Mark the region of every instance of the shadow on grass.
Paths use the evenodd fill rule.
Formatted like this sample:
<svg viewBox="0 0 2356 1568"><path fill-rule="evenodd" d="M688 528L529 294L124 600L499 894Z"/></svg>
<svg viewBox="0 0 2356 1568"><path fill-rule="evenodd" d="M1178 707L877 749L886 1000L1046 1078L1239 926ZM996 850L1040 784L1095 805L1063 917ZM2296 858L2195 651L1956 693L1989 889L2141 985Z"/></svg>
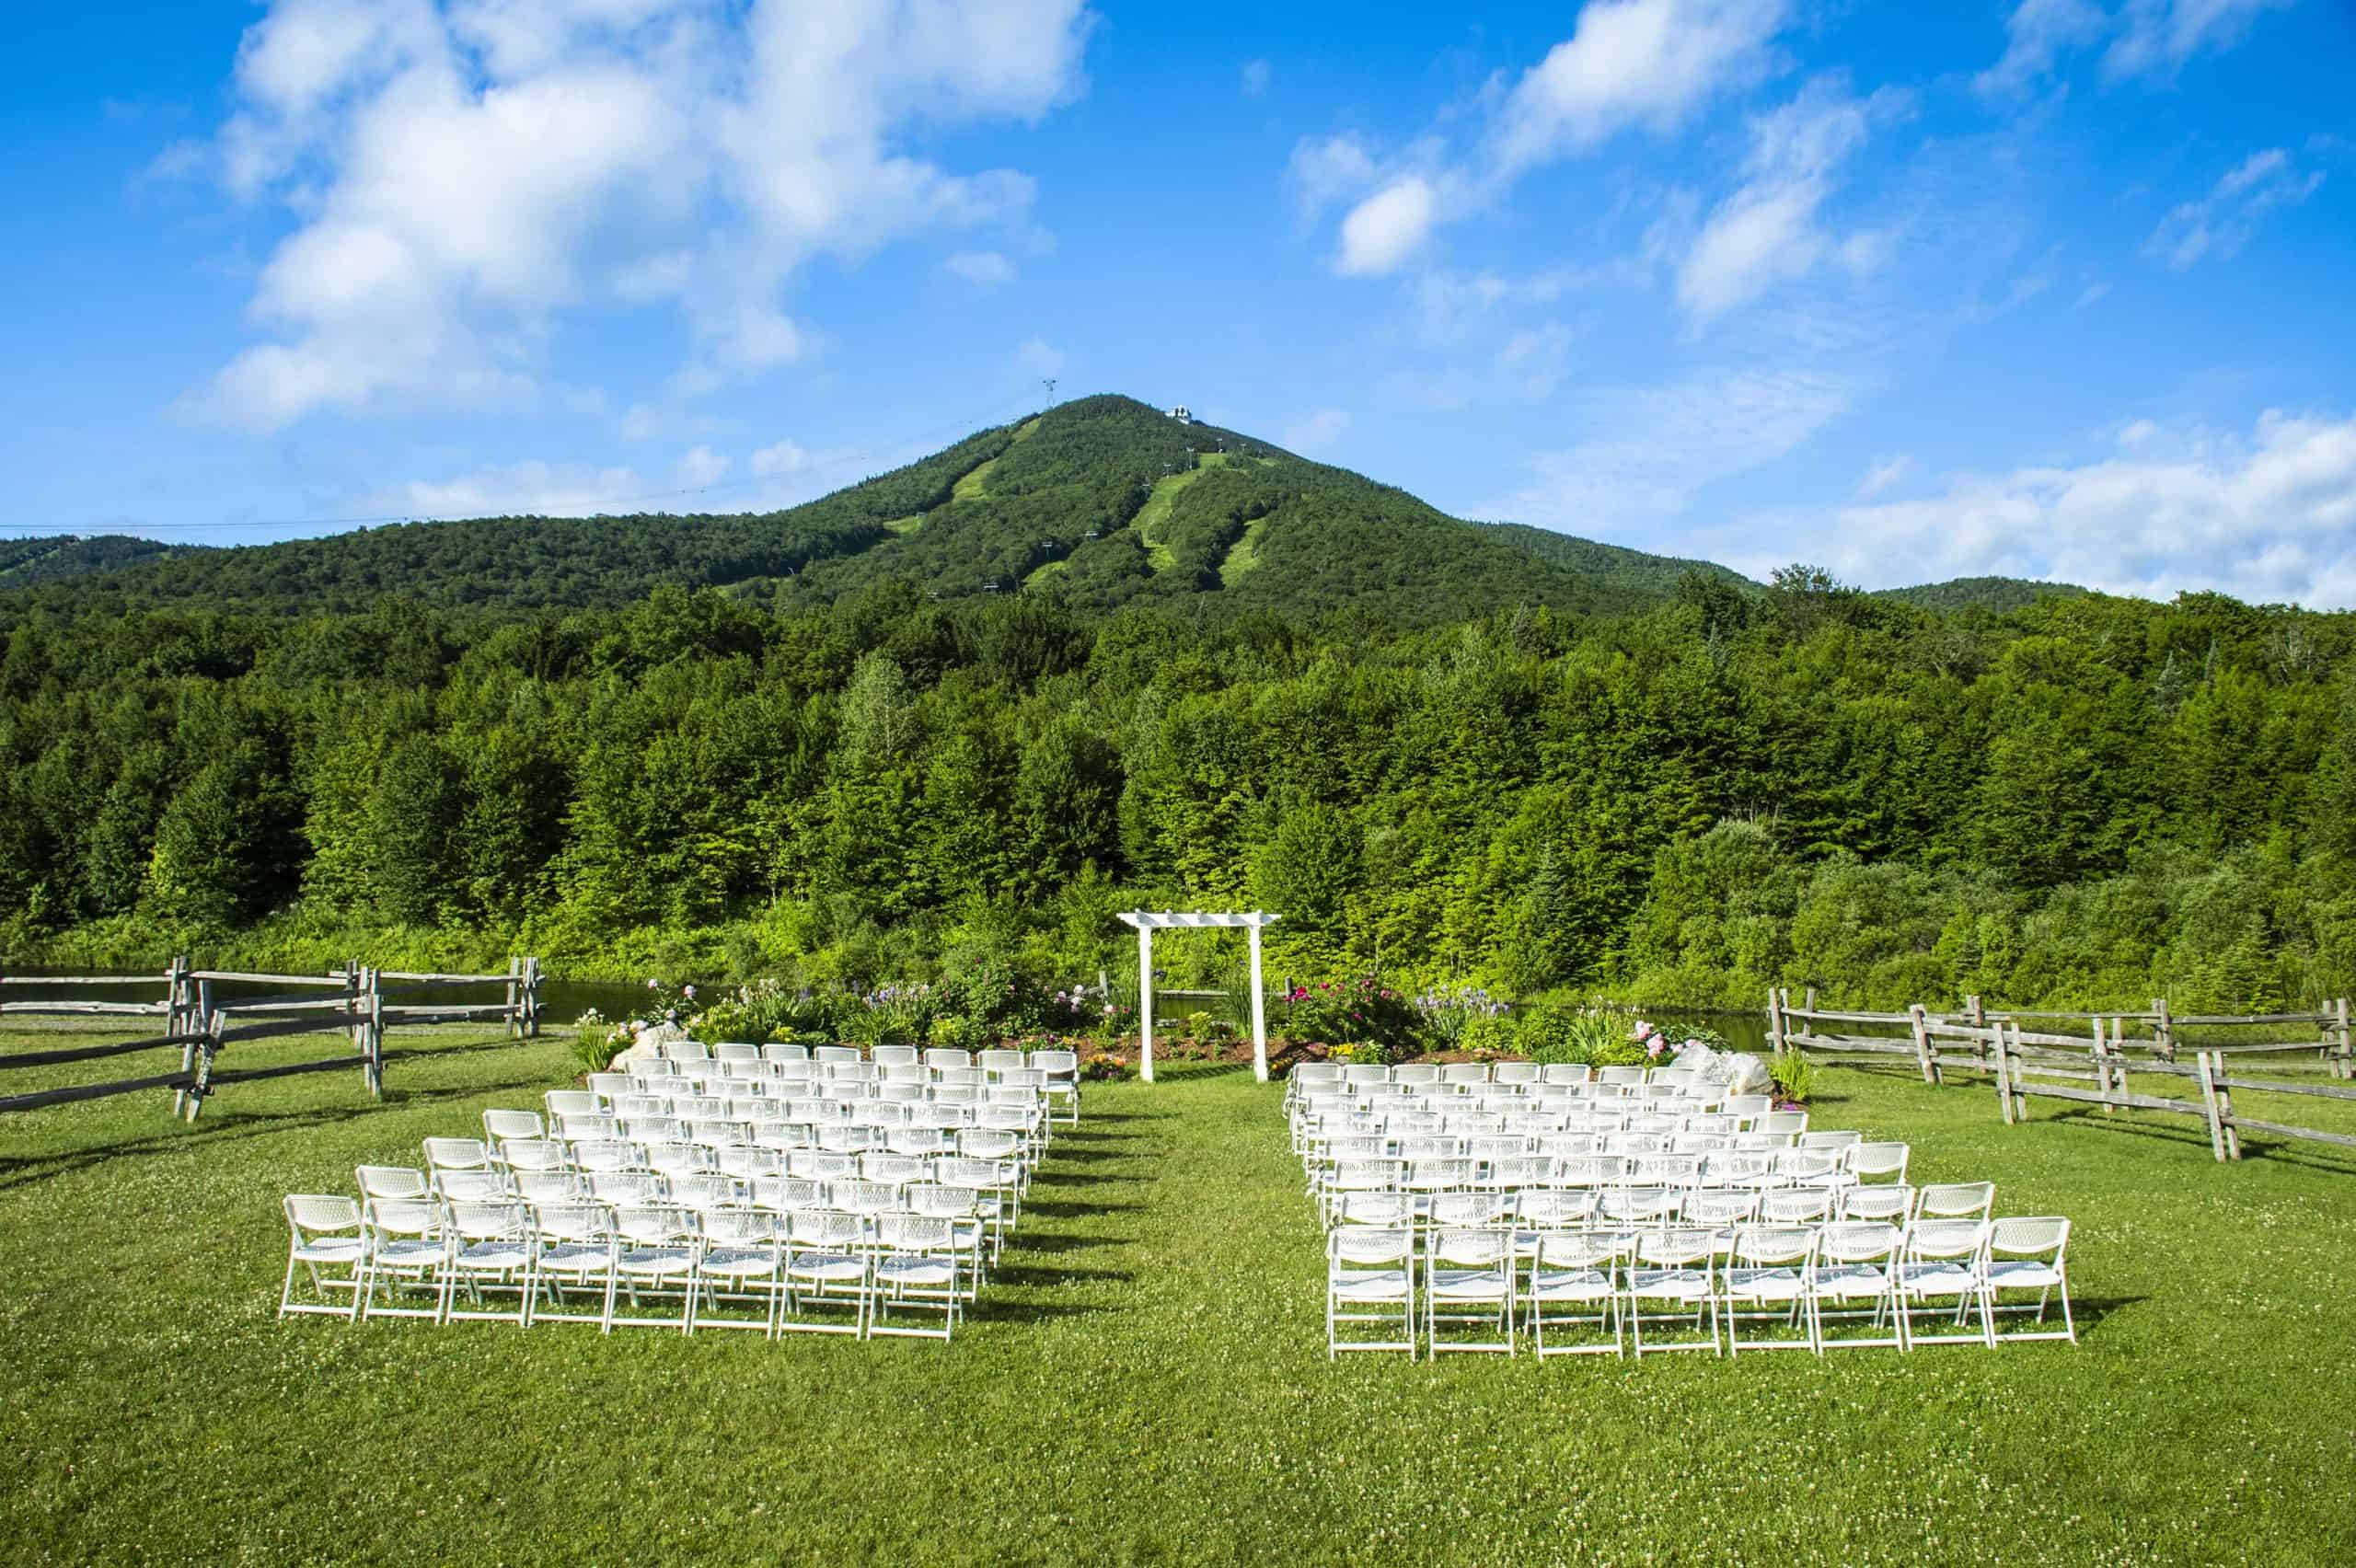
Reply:
<svg viewBox="0 0 2356 1568"><path fill-rule="evenodd" d="M1036 1266L1008 1262L1002 1263L991 1273L988 1284L995 1286L1049 1286L1083 1282L1133 1283L1136 1276L1132 1272L1124 1270ZM1017 1250L1023 1251L1034 1250L1026 1239Z"/></svg>
<svg viewBox="0 0 2356 1568"><path fill-rule="evenodd" d="M2169 1113L2150 1112L2104 1115L2098 1107L2072 1108L2058 1113L2038 1116L2034 1120L2145 1138L2209 1154L2212 1148L2205 1120L2195 1101L2192 1113L2178 1121ZM2257 1160L2338 1175L2356 1175L2356 1150L2340 1153L2336 1146L2283 1138L2281 1135L2245 1131L2238 1136L2245 1164ZM2169 1121L2151 1119L2169 1115Z"/></svg>
<svg viewBox="0 0 2356 1568"><path fill-rule="evenodd" d="M1035 1323L1062 1319L1114 1314L1127 1309L1111 1305L1085 1305L1053 1303L1026 1303L986 1298L965 1309L965 1318L974 1322Z"/></svg>
<svg viewBox="0 0 2356 1568"><path fill-rule="evenodd" d="M1053 1218L1076 1218L1108 1213L1132 1212L1143 1209L1147 1205L1137 1202L1089 1204L1061 1202L1051 1200L1026 1200L1022 1206L1025 1216L1036 1215Z"/></svg>
<svg viewBox="0 0 2356 1568"><path fill-rule="evenodd" d="M1047 1235L1034 1235L1020 1239L1017 1244L1021 1251L1050 1254L1088 1251L1100 1248L1132 1244L1137 1239L1129 1236L1098 1237Z"/></svg>
<svg viewBox="0 0 2356 1568"><path fill-rule="evenodd" d="M141 1156L216 1147L283 1132L324 1128L408 1107L426 1107L447 1101L466 1101L537 1086L543 1081L536 1076L501 1083L388 1091L384 1101L276 1112L239 1110L233 1105L214 1107L214 1119L191 1125L166 1122L167 1129L112 1143L23 1157L0 1158L0 1191L27 1186ZM158 1090L158 1116L168 1119L170 1111ZM450 1054L484 1048L456 1046ZM234 1091L234 1085L221 1091L225 1097Z"/></svg>
<svg viewBox="0 0 2356 1568"><path fill-rule="evenodd" d="M1101 1124L1166 1121L1173 1119L1177 1113L1170 1112L1123 1112L1119 1113L1087 1113L1080 1128L1073 1128L1057 1135L1060 1136L1077 1136L1082 1128Z"/></svg>

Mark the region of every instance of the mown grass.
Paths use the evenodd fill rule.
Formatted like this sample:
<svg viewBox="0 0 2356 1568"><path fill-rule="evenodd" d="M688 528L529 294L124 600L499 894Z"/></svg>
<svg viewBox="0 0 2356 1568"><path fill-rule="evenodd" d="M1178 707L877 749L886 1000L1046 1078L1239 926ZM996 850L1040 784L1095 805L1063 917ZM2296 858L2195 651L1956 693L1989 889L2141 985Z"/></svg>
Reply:
<svg viewBox="0 0 2356 1568"><path fill-rule="evenodd" d="M0 1495L0 1552L13 1558L947 1562L2347 1561L2352 1540L2344 1486L2356 1424L2347 1394L2356 1166L2327 1150L2281 1150L2220 1168L2195 1120L2053 1114L2005 1129L1988 1093L1834 1068L1822 1074L1819 1120L1910 1138L1921 1178L1995 1178L2001 1211L2071 1213L2083 1344L1637 1364L1324 1357L1318 1236L1284 1139L1276 1094L1236 1069L1165 1066L1161 1083L1091 1089L1082 1126L1059 1137L987 1305L951 1345L466 1326L274 1320L284 1191L347 1189L355 1162L411 1159L422 1136L470 1128L486 1104L526 1104L568 1076L563 1043L452 1036L393 1067L381 1108L342 1073L230 1088L186 1129L153 1097L59 1108L0 1123L0 1425L11 1478Z"/></svg>

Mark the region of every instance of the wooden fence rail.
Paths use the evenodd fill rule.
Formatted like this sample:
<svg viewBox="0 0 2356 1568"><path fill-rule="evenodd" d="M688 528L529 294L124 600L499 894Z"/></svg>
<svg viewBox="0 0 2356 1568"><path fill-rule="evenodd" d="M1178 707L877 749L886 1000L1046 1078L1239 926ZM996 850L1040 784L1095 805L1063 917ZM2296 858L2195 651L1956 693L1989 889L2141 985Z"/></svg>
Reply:
<svg viewBox="0 0 2356 1568"><path fill-rule="evenodd" d="M0 976L0 1020L11 1016L129 1015L159 1018L166 1027L160 1035L125 1042L0 1055L0 1069L56 1066L174 1047L181 1053L176 1072L0 1097L0 1113L157 1089L173 1090L175 1115L194 1121L207 1097L222 1085L358 1066L369 1096L382 1099L386 1061L384 1035L387 1026L456 1021L505 1021L511 1039L537 1037L542 973L537 957L511 961L506 974L476 975L387 972L353 961L325 975L196 969L179 957L162 975ZM222 1070L216 1062L228 1045L332 1030L344 1031L351 1041L350 1054L300 1063ZM51 990L159 986L164 995L150 1001L111 1002L70 996L7 1001L8 986L44 986ZM387 990L459 986L504 986L502 1002L473 1004L442 1000L411 1005L387 1005ZM292 994L261 993L217 998L214 986L225 982L243 987L293 987Z"/></svg>
<svg viewBox="0 0 2356 1568"><path fill-rule="evenodd" d="M1911 1057L1926 1083L1939 1085L1957 1070L1985 1074L1997 1091L2000 1114L2007 1125L2027 1119L2032 1097L2098 1106L2108 1116L2141 1111L2200 1117L2206 1123L2216 1159L2240 1159L2239 1128L2355 1148L2356 1136L2239 1115L2232 1104L2233 1089L2356 1102L2356 1088L2235 1076L2227 1059L2261 1053L2316 1052L2314 1062L2266 1062L2267 1073L2323 1072L2343 1079L2356 1078L2356 1048L2345 997L2312 1013L2178 1016L2160 997L2145 1011L2063 1012L2031 1009L1989 1010L1973 996L1956 1015L1934 1014L1919 1003L1900 1013L1819 1009L1812 987L1796 1008L1786 986L1770 988L1767 1015L1769 1039L1775 1051L1798 1050L1831 1060ZM2189 1024L2209 1028L2271 1028L2304 1023L2317 1030L2317 1038L2202 1044L2189 1064L2177 1061L2177 1030ZM2131 1092L2129 1072L2189 1079L2200 1089L2198 1100ZM2089 1036L2024 1029L2022 1020L2088 1021ZM1817 1025L1877 1025L1905 1035L1822 1032ZM2131 1021L2149 1029L2149 1039L2129 1039Z"/></svg>

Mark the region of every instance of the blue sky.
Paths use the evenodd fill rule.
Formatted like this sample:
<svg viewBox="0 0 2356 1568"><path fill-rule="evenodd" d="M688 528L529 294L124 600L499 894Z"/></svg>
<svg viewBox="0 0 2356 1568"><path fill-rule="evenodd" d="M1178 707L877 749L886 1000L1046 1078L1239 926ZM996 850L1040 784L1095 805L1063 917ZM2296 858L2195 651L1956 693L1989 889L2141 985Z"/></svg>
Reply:
<svg viewBox="0 0 2356 1568"><path fill-rule="evenodd" d="M1448 510L1764 570L1800 558L1873 586L1991 571L2162 595L2212 585L2251 599L2356 605L2356 7L2328 0L2027 0L1930 6L1773 0L1603 0L1544 6L1119 5L649 0L282 0L263 6L58 8L19 20L9 87L0 304L18 368L0 396L13 533L124 531L220 544L321 533L350 520L508 511L740 510L803 500L1039 405L1043 380L1166 401L1412 490Z"/></svg>

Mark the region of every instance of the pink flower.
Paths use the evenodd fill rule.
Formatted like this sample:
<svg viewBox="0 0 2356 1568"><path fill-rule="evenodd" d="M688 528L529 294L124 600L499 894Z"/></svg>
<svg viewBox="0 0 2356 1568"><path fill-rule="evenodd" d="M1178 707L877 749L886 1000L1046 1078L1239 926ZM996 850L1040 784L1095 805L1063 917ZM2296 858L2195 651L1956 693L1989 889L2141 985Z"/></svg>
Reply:
<svg viewBox="0 0 2356 1568"><path fill-rule="evenodd" d="M691 984L684 986L682 990L683 997L693 1000L697 994L696 987Z"/></svg>
<svg viewBox="0 0 2356 1568"><path fill-rule="evenodd" d="M660 984L656 978L649 977L646 983L648 989L660 989Z"/></svg>

